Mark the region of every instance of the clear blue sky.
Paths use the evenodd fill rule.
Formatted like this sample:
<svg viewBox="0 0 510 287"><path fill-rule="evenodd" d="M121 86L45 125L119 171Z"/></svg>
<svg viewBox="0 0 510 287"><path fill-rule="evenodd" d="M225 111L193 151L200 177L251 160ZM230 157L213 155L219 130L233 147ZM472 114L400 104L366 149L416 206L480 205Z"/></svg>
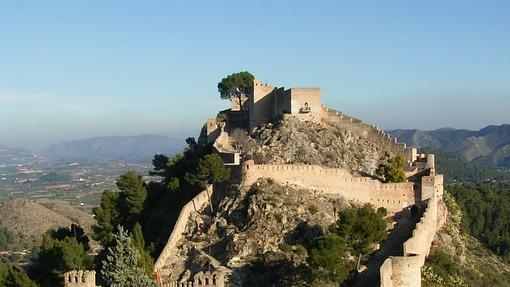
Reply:
<svg viewBox="0 0 510 287"><path fill-rule="evenodd" d="M216 90L217 81L229 73L246 70L263 80L278 86L318 86L322 88L323 103L384 128L410 128L431 129L445 127L477 129L486 125L510 123L510 1L502 1L195 1L40 1L0 0L0 144L38 148L50 143L93 136L156 133L170 135L197 135L201 124L220 109L228 106L228 101L221 101Z"/></svg>

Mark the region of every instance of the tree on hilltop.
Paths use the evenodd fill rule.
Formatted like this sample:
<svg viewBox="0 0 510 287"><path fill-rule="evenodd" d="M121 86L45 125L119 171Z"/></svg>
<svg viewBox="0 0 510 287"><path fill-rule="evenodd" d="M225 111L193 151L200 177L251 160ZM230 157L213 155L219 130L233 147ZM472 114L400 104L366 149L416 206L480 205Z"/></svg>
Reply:
<svg viewBox="0 0 510 287"><path fill-rule="evenodd" d="M241 102L243 96L247 96L249 92L249 88L253 85L254 76L250 73L246 71L240 72L231 74L224 78L218 83L217 87L220 94L221 99L231 99L231 97L236 97L239 101L240 106L240 110L243 111L242 107Z"/></svg>
<svg viewBox="0 0 510 287"><path fill-rule="evenodd" d="M185 179L192 184L194 184L203 189L207 187L207 185L212 184L218 183L226 180L230 178L230 169L226 168L222 159L216 154L208 154L198 160L198 163L196 167L193 171L189 172L185 175Z"/></svg>

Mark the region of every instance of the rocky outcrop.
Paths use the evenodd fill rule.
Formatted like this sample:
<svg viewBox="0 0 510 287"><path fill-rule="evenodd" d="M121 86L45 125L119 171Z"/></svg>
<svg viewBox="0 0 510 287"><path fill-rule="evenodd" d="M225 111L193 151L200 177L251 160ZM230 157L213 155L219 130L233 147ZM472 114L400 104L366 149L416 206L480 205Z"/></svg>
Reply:
<svg viewBox="0 0 510 287"><path fill-rule="evenodd" d="M283 119L274 125L270 123L262 127L251 130L250 137L245 145L245 153L254 159L256 163L275 164L293 164L298 163L320 165L328 167L338 167L347 169L353 172L359 172L373 174L378 165L393 154L384 149L374 141L360 134L353 133L346 129L321 122L304 121L296 118L289 117Z"/></svg>
<svg viewBox="0 0 510 287"><path fill-rule="evenodd" d="M264 285L250 285L254 282L264 282L268 276L280 275L283 280L301 267L306 265L306 250L303 246L309 244L316 237L324 233L326 229L334 220L336 212L347 204L340 199L330 199L316 195L309 190L276 184L271 179L258 180L252 188L226 187L216 191L213 197L213 214L207 206L199 212L193 213L186 226L185 237L176 245L175 256L167 263L173 271L162 282L190 281L196 273L212 269L225 273L228 280L227 286L260 286ZM254 266L275 266L270 270L257 270Z"/></svg>

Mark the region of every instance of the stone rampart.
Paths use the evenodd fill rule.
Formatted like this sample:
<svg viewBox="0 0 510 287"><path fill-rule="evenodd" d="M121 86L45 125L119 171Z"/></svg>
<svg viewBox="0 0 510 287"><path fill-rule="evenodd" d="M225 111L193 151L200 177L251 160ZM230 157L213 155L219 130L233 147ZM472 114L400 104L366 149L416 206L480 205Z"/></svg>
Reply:
<svg viewBox="0 0 510 287"><path fill-rule="evenodd" d="M434 188L430 197L426 202L426 209L420 221L416 226L411 236L403 245L403 256L397 256L386 259L380 269L381 287L417 287L421 286L421 269L425 262L426 256L428 256L436 231L441 228L441 222L445 221L439 218L438 205L443 195L442 174L435 176L430 176L422 178L422 186L424 183L431 184Z"/></svg>
<svg viewBox="0 0 510 287"><path fill-rule="evenodd" d="M339 168L328 168L317 165L257 165L252 161L245 161L242 165L242 170L243 184L250 185L260 178L271 178L283 184L292 184L297 186L314 190L317 194L321 194L333 197L341 197L358 204L362 204L369 203L376 207L383 207L392 212L396 212L400 211L404 208L414 204L416 198L415 185L409 182L401 183L383 183L368 177L355 177L347 170Z"/></svg>
<svg viewBox="0 0 510 287"><path fill-rule="evenodd" d="M178 242L183 238L183 234L185 230L188 220L192 212L200 210L202 206L206 204L212 194L212 188L210 185L208 188L200 193L196 196L182 208L171 234L163 250L156 261L154 265L154 271L159 272L164 266L166 261L172 256L175 251Z"/></svg>
<svg viewBox="0 0 510 287"><path fill-rule="evenodd" d="M218 272L199 272L194 276L192 281L185 281L177 282L165 283L160 286L164 287L224 287L225 285L224 275Z"/></svg>
<svg viewBox="0 0 510 287"><path fill-rule="evenodd" d="M406 147L405 143L399 143L397 139L393 138L382 130L375 126L364 123L360 120L344 114L340 112L322 105L322 112L321 117L323 121L331 125L347 130L353 134L357 134L365 138L369 138L381 147L395 155L402 155L406 161L410 162L414 160L410 152Z"/></svg>
<svg viewBox="0 0 510 287"><path fill-rule="evenodd" d="M67 287L97 287L96 284L95 271L90 271L75 270L68 272L64 273L64 286Z"/></svg>

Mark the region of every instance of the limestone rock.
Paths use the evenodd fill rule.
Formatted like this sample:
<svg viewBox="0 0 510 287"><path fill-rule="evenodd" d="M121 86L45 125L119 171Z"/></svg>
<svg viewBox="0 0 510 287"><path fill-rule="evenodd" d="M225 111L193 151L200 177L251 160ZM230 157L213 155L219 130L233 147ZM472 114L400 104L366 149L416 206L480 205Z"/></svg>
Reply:
<svg viewBox="0 0 510 287"><path fill-rule="evenodd" d="M251 143L246 144L246 154L260 164L295 164L299 163L320 165L345 168L351 171L372 174L380 163L392 155L369 138L365 138L358 134L351 133L347 130L324 123L305 121L293 118L281 119L276 125L266 125L256 129L252 129L249 135Z"/></svg>

